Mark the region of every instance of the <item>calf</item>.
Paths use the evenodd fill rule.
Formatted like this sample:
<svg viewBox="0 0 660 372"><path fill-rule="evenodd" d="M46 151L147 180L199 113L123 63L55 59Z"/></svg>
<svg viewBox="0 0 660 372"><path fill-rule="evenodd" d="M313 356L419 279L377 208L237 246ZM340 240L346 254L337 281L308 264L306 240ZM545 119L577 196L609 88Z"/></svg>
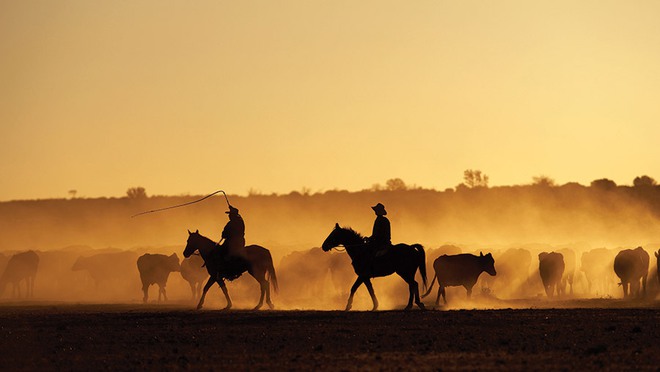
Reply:
<svg viewBox="0 0 660 372"><path fill-rule="evenodd" d="M479 257L471 254L445 255L440 256L435 260L433 265L435 272L434 278L428 290L422 297L426 297L431 291L437 278L439 287L435 304L438 306L441 294L445 304L447 304L445 288L452 286L463 286L467 291L467 299L471 298L472 289L482 272L486 272L492 276L496 276L496 271L494 265L494 260L491 253L484 255L481 252Z"/></svg>
<svg viewBox="0 0 660 372"><path fill-rule="evenodd" d="M621 280L619 284L623 286L624 298L635 295L641 298L646 294L646 289L650 258L648 253L640 246L635 249L626 249L619 252L615 258L614 263L614 271ZM640 279L643 287L643 295L640 289ZM630 291L628 289L629 285Z"/></svg>
<svg viewBox="0 0 660 372"><path fill-rule="evenodd" d="M2 294L7 284L12 282L12 297L18 295L19 299L21 296L19 282L25 280L26 284L26 298L33 297L34 293L34 280L37 272L39 261L39 257L33 250L15 254L10 258L4 271L0 279L0 297Z"/></svg>
<svg viewBox="0 0 660 372"><path fill-rule="evenodd" d="M560 291L561 282L565 268L564 258L562 254L557 252L543 252L539 254L539 273L546 293L549 298L553 297L555 290L558 296Z"/></svg>
<svg viewBox="0 0 660 372"><path fill-rule="evenodd" d="M170 272L180 271L179 259L175 253L169 256L161 254L148 254L148 253L139 257L137 261L137 266L139 271L142 284L142 289L144 293L143 302L148 302L148 289L151 284L157 284L159 287L159 292L158 301L161 302L161 295L167 302L167 297L165 288Z"/></svg>

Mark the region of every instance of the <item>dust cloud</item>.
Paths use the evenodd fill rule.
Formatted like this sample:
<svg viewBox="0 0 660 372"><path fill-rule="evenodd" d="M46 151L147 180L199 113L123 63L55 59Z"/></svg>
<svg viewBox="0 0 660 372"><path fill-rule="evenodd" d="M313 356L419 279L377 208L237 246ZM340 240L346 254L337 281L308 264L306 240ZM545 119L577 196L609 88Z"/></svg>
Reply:
<svg viewBox="0 0 660 372"><path fill-rule="evenodd" d="M272 294L277 309L343 309L355 277L348 255L338 250L323 252L319 247L336 222L369 236L374 216L370 206L380 202L386 205L392 223L392 242L421 243L425 247L428 282L434 277L433 261L442 254L490 253L495 257L496 276L481 274L469 301L463 287L447 287L448 308L491 308L541 305L551 303L561 307L562 300L621 299L623 294L613 267L613 259L620 250L642 246L651 256L647 298L658 297L657 262L654 254L660 247L660 190L619 187L607 190L573 184L557 187L519 186L449 190L362 191L358 192L336 191L314 194L228 196L246 220L246 244L259 244L272 251L281 291ZM183 208L131 218L135 213L193 201L195 196L158 197L14 201L0 203L0 274L4 270L11 255L31 249L38 253L40 261L35 287L35 301L141 303L142 291L136 260L143 253L177 254L181 259L188 230L196 230L217 242L226 220L224 199L218 197ZM539 255L542 251L562 253L565 265L559 298L547 299L539 273ZM408 287L397 275L372 280L381 309L402 308L407 303ZM247 274L227 284L235 308L252 308L259 298L259 285ZM167 283L169 302L193 306L196 300L188 282L177 272L172 272ZM207 296L205 308L222 308L225 304L221 291L215 285ZM353 309L369 310L373 304L363 285L356 294ZM12 302L11 291L5 290L0 302ZM425 301L429 306L435 302L437 286ZM151 286L150 299L157 298L157 286ZM421 277L417 276L422 293Z"/></svg>

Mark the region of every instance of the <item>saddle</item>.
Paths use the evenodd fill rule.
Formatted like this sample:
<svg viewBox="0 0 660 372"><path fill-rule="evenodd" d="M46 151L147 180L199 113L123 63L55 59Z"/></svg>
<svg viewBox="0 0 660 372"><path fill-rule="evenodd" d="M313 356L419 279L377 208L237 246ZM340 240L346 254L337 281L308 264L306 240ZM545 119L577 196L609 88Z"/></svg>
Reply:
<svg viewBox="0 0 660 372"><path fill-rule="evenodd" d="M242 257L229 254L226 248L218 244L212 254L211 259L213 263L218 269L218 274L223 278L232 281L241 276L243 272L247 271L250 267L249 261Z"/></svg>
<svg viewBox="0 0 660 372"><path fill-rule="evenodd" d="M241 276L243 272L247 271L249 268L249 262L245 259L239 256L235 256L225 255L223 264L220 270L220 275L226 279L232 281L236 279Z"/></svg>

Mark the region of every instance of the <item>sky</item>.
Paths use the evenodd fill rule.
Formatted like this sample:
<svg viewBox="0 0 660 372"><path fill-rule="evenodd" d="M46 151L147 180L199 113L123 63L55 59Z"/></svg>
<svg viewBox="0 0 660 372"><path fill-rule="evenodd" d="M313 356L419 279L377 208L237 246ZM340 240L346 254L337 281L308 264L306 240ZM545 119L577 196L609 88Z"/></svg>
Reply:
<svg viewBox="0 0 660 372"><path fill-rule="evenodd" d="M113 197L125 195L129 187L144 187L149 195L202 195L221 189L233 194L365 189L396 177L411 185L441 190L461 184L465 169L478 169L489 176L491 186L529 184L535 176L546 175L560 184L608 178L623 186L642 174L658 178L660 124L660 1L468 1L344 1L340 0L186 1L0 0L0 200L68 197L71 189L80 197Z"/></svg>

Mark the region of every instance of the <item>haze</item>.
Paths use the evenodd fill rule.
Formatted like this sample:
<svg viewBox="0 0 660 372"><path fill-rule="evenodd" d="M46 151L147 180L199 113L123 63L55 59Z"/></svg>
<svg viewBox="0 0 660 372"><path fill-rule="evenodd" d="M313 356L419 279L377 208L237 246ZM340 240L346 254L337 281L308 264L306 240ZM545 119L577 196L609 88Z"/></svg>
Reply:
<svg viewBox="0 0 660 372"><path fill-rule="evenodd" d="M394 1L200 1L196 2L0 1L0 175L0 200L66 197L70 189L85 197L122 196L128 187L143 186L153 195L204 194L221 188L242 196L252 190L282 193L305 188L315 191L338 189L359 190L397 176L412 184L441 190L461 183L464 169L481 169L490 176L492 186L528 183L533 176L548 175L560 184L606 178L629 185L634 177L657 170L660 109L656 103L660 92L660 42L659 3L652 1L621 2L617 1L419 1L415 3Z"/></svg>

